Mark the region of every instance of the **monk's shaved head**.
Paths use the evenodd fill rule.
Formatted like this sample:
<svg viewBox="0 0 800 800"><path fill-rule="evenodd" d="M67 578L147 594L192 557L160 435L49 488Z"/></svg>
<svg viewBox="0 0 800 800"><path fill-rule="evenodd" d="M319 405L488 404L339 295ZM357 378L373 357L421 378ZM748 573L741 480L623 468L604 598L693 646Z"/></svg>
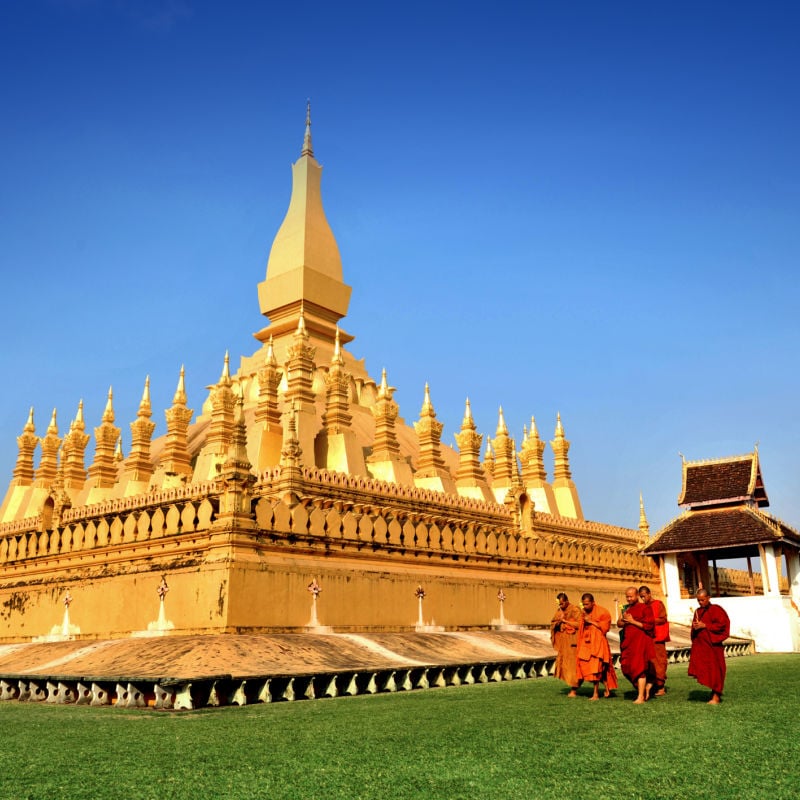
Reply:
<svg viewBox="0 0 800 800"><path fill-rule="evenodd" d="M703 588L699 588L696 593L696 597L707 597L709 596L709 592L705 589Z"/></svg>

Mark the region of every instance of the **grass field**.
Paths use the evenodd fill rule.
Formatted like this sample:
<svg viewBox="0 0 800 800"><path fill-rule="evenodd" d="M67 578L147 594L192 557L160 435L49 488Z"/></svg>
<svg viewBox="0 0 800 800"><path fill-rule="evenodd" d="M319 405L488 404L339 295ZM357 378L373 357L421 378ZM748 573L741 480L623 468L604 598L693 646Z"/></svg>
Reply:
<svg viewBox="0 0 800 800"><path fill-rule="evenodd" d="M658 798L795 798L800 796L800 656L758 656L729 659L725 699L719 707L706 706L707 692L686 676L685 664L671 667L667 696L636 707L626 683L616 698L593 703L585 696L568 700L562 684L551 678L415 692L185 712L163 712L6 702L0 705L0 733L4 755L0 778L1 800L107 798L169 800L176 798L310 798L420 798L463 798L540 800Z"/></svg>

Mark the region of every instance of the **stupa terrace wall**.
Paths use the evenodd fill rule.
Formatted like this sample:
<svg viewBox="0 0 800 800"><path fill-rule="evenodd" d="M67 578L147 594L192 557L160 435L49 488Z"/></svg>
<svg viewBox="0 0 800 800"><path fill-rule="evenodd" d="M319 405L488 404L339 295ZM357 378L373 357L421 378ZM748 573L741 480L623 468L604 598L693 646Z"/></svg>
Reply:
<svg viewBox="0 0 800 800"><path fill-rule="evenodd" d="M626 585L652 579L651 561L639 555L634 532L601 524L540 515L530 532L519 531L509 507L305 467L288 490L278 468L263 473L253 488L251 527L231 525L220 516L220 486L214 483L195 484L61 511L47 530L41 517L0 525L0 617L4 622L1 638L10 641L45 635L58 620L61 595L71 593L82 638L126 636L146 630L156 616L155 588L163 574L170 584L170 616L177 632L295 631L308 624L308 581L315 576L325 588L325 624L344 630L406 629L415 623L414 590L421 584L427 588L432 619L449 628L487 627L496 619L498 590L509 596L507 609L516 624L541 625L548 623L555 593L563 589L575 594L588 590L611 601Z"/></svg>

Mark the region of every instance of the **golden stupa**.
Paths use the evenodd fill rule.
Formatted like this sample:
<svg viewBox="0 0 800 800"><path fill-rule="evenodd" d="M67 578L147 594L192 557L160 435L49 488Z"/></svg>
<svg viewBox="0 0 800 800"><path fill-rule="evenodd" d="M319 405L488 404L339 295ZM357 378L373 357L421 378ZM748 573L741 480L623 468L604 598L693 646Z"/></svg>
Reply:
<svg viewBox="0 0 800 800"><path fill-rule="evenodd" d="M322 207L321 167L314 157L309 113L300 158L293 166L292 198L269 255L265 280L258 285L259 308L270 323L256 334L261 346L232 372L228 356L198 416L188 407L183 369L166 420L166 435L154 440L149 380L145 380L128 456L123 458L111 391L95 435L91 465L85 467L90 439L81 404L63 436L54 410L42 437L37 435L32 408L19 438L17 463L0 510L0 640L23 641L46 634L60 617L64 597L70 597L73 631L88 638L128 636L151 628L168 583L167 629L176 633L293 631L309 625L309 582L324 589L319 622L339 630L402 630L418 624L418 588L424 587L426 617L447 629L489 627L496 618L501 594L509 622L531 626L549 622L556 591L591 592L608 605L624 586L654 578L652 561L638 552L648 536L643 507L638 531L585 520L568 462L569 443L559 416L552 441L553 477L549 482L544 462L545 447L532 417L518 451L500 408L494 437L478 434L467 399L456 450L444 445L429 386L423 388L418 419L411 426L402 421L386 371L377 378L346 348L354 339L338 326L348 310L351 288L345 284L338 246Z"/></svg>

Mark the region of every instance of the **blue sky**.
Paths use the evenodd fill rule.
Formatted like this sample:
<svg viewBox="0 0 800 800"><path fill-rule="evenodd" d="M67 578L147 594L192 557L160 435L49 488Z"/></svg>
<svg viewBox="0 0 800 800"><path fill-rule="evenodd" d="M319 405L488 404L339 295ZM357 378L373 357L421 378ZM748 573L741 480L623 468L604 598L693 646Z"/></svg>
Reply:
<svg viewBox="0 0 800 800"><path fill-rule="evenodd" d="M0 396L0 485L10 479L27 410L33 404L40 435L55 405L63 435L82 397L88 427L98 425L110 384L126 451L145 375L150 374L158 436L183 363L191 406L198 411L228 349L234 362L258 349L251 334L264 325L256 297L271 243L288 204L292 163L300 153L306 98L311 97L315 154L324 167L323 198L353 294L344 328L357 337L349 348L376 377L385 365L404 418L417 419L426 380L447 441L457 432L468 395L481 433L494 433L499 405L518 440L532 413L549 439L559 410L572 446L569 458L587 518L635 527L641 489L654 530L676 515L681 460L747 453L758 440L772 513L800 527L798 456L800 196L800 4L785 2L604 2L316 3L281 4L166 0L5 0L0 5L0 258L4 388Z"/></svg>

